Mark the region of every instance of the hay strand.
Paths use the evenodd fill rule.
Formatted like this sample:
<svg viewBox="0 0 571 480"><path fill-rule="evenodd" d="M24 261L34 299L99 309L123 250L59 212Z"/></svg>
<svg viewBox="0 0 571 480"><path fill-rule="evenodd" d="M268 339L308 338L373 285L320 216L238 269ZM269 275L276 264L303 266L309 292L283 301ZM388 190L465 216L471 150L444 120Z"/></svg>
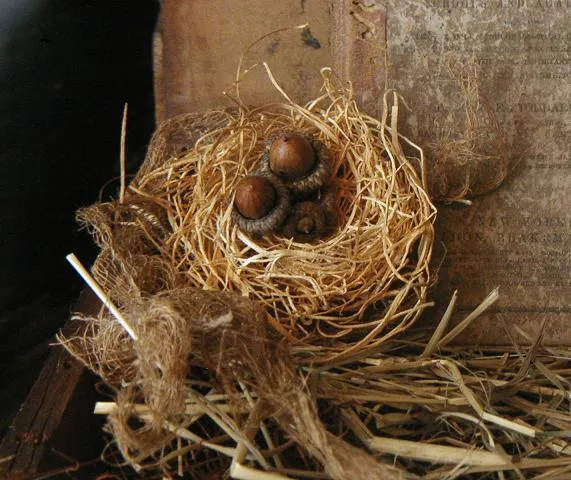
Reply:
<svg viewBox="0 0 571 480"><path fill-rule="evenodd" d="M477 318L481 315L495 303L499 297L499 289L496 288L463 320L439 341L438 344L441 348L449 343L454 339L464 330Z"/></svg>
<svg viewBox="0 0 571 480"><path fill-rule="evenodd" d="M479 450L475 450L416 442L409 441L391 438L373 437L368 441L368 447L373 450L381 453L407 457L422 461L426 461L437 464L444 464L465 465L494 468L499 465L507 466L511 465L511 459L498 453Z"/></svg>
<svg viewBox="0 0 571 480"><path fill-rule="evenodd" d="M129 104L125 103L123 111L121 130L120 145L120 190L119 201L121 204L124 203L125 198L126 184L126 137L127 125L128 105Z"/></svg>

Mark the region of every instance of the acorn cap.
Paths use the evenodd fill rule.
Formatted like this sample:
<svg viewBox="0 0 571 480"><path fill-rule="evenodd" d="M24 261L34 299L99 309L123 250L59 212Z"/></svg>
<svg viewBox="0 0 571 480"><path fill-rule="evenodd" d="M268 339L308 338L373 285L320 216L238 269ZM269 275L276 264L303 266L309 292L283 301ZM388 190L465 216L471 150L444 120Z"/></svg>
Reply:
<svg viewBox="0 0 571 480"><path fill-rule="evenodd" d="M253 235L262 235L274 231L281 226L291 210L289 191L277 176L263 172L257 172L240 180L236 187L232 217L233 221L241 230Z"/></svg>
<svg viewBox="0 0 571 480"><path fill-rule="evenodd" d="M287 178L283 175L282 180L294 198L302 198L323 187L329 182L331 175L331 168L328 150L323 143L308 136L289 132L280 132L270 138L265 151L262 157L262 162L261 171L269 173L275 173L272 167L272 149L277 142L278 147L287 151L296 150L300 150L305 152L302 156L307 160L310 156L303 146L293 148L289 147L286 149L284 145L293 145L293 142L284 142L282 138L303 138L305 142L298 141L300 145L310 144L313 155L313 162L300 162L305 166L312 164L309 170L301 168L295 170L298 172L305 171L302 175L295 177ZM285 158L291 161L292 156L281 155ZM292 163L297 165L297 161Z"/></svg>

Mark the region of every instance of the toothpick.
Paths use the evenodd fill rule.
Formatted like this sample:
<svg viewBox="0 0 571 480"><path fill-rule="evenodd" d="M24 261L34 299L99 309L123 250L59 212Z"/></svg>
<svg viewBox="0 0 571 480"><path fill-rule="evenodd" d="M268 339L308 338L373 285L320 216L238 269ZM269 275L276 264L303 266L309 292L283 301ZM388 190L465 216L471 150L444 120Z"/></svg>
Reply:
<svg viewBox="0 0 571 480"><path fill-rule="evenodd" d="M72 253L65 257L92 290L109 310L115 318L133 340L137 341L138 338L134 331L118 309L107 295L101 288L96 281L84 267L76 256Z"/></svg>

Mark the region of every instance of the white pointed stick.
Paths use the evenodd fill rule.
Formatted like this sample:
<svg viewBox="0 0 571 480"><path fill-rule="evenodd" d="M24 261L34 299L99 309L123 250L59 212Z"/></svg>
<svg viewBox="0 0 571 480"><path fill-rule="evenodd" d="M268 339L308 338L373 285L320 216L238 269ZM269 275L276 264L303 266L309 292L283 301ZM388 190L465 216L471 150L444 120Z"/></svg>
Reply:
<svg viewBox="0 0 571 480"><path fill-rule="evenodd" d="M67 261L72 265L77 272L108 309L133 340L137 341L138 339L137 335L118 309L97 283L95 279L91 275L83 266L75 254L72 253L66 256Z"/></svg>

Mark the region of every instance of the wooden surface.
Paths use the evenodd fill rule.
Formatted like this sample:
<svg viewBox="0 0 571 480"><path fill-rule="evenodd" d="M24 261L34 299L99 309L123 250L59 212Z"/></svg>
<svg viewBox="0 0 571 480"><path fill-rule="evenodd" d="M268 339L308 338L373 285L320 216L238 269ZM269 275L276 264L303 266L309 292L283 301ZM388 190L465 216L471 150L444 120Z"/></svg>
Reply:
<svg viewBox="0 0 571 480"><path fill-rule="evenodd" d="M62 456L52 447L57 432L60 428L74 396L83 395L77 388L83 376L85 388L93 392L93 382L88 382L88 374L81 363L74 359L61 346L53 346L47 359L36 381L21 408L0 444L0 473L10 478L25 478L24 474L29 475L38 472L40 464L45 464L47 468L51 468L53 463L47 456ZM67 437L63 446L63 456L68 458L67 467L75 464L76 458L70 455L80 443L91 444L89 437L85 437L87 424L77 424L76 419L66 416L74 425L74 434ZM97 299L89 292L83 292L76 307L76 311L93 312L100 307ZM92 403L85 402L80 408L91 413Z"/></svg>
<svg viewBox="0 0 571 480"><path fill-rule="evenodd" d="M251 106L285 100L271 83L261 64L266 61L279 84L295 102L303 103L318 96L322 85L321 68L332 67L341 82L353 80L357 101L364 110L373 115L380 113L385 79L385 13L378 7L364 7L353 1L314 0L254 1L163 0L161 20L154 36L156 118L160 121L182 113L199 112L209 108L233 105L232 101L223 96L224 90L235 97L234 82L239 61L243 54L242 71L258 64L240 82L241 101ZM304 29L289 28L303 24L308 24Z"/></svg>
<svg viewBox="0 0 571 480"><path fill-rule="evenodd" d="M241 82L241 97L244 103L255 105L282 100L261 66L261 62L267 62L280 83L296 101L304 101L317 95L321 84L319 69L330 64L328 2L288 0L277 2L270 0L217 1L203 0L163 0L162 5L160 34L163 40L154 46L162 50L161 78L156 86L157 99L164 103L156 108L159 120L183 113L202 111L206 109L233 105L223 94L224 90L235 96L236 92L233 86L240 57L244 53L243 68L249 68L258 64ZM305 29L290 30L272 34L255 45L251 45L269 33L283 28L306 24L310 25Z"/></svg>
<svg viewBox="0 0 571 480"><path fill-rule="evenodd" d="M47 444L56 430L83 371L83 366L72 358L61 348L53 349L44 365L40 374L21 409L0 445L0 459L13 458L0 464L0 473L36 472L39 464L47 448Z"/></svg>
<svg viewBox="0 0 571 480"><path fill-rule="evenodd" d="M386 19L385 10L378 6L366 7L358 2L338 1L331 1L330 33L332 49L332 66L336 74L344 81L351 81L353 85L355 98L359 107L370 115L378 118L382 114L383 100L383 94L386 82L386 48Z"/></svg>

